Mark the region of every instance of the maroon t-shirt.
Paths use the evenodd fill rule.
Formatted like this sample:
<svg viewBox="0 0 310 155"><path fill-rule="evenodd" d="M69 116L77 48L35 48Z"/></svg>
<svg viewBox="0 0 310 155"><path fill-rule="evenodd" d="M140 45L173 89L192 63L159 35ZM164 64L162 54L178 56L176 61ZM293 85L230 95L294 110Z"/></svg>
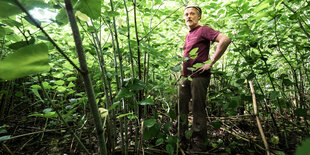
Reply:
<svg viewBox="0 0 310 155"><path fill-rule="evenodd" d="M185 44L183 48L184 51L183 56L184 58L188 57L189 59L185 62L183 62L183 69L182 74L183 76L200 77L208 76L210 74L210 70L208 70L200 74L197 73L193 74L193 71L188 70L187 68L192 66L197 63L202 63L208 60L209 60L210 41L214 42L216 38L220 32L216 31L211 28L207 26L199 26L195 28L189 31L189 32L186 36L185 40ZM195 48L199 48L196 53L199 55L194 59L191 59L189 55L191 50Z"/></svg>

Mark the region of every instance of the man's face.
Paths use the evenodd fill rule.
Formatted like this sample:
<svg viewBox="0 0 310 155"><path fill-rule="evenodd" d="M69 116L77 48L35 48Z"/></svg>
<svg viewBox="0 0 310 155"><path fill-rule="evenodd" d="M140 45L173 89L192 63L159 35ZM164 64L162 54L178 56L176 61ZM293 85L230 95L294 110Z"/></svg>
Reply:
<svg viewBox="0 0 310 155"><path fill-rule="evenodd" d="M184 16L186 24L190 29L191 27L191 29L196 27L197 26L200 19L201 18L199 14L198 15L198 11L194 8L187 8L184 12Z"/></svg>

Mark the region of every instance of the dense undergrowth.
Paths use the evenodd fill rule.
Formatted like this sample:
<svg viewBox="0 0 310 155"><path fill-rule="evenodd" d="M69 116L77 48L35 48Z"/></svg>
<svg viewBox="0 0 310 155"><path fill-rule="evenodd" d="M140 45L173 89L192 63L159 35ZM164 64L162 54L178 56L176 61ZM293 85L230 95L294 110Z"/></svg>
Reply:
<svg viewBox="0 0 310 155"><path fill-rule="evenodd" d="M0 4L0 41L1 45L0 60L0 141L1 145L0 154L77 154L81 153L98 154L173 154L187 152L178 148L176 106L178 98L178 84L180 76L184 38L187 30L183 20L183 8L188 4L198 4L203 10L201 24L209 26L227 35L233 40L225 54L212 70L212 77L207 100L208 124L208 151L204 154L263 154L267 151L256 121L256 115L259 119L271 154L294 154L296 149L309 135L309 110L310 92L309 63L310 35L309 2L304 0L279 1L265 0L246 0L224 1L219 0L201 1L168 1L154 0L130 1L72 0L76 21L68 21L67 13L71 9L64 9L71 1L45 0L28 1L24 0L14 1L2 0ZM253 96L249 85L250 80L253 83L258 110L257 116L253 110ZM304 142L304 147L297 151L307 151L308 143ZM56 17L48 17L47 10L55 13ZM213 43L211 47L211 54L217 44ZM79 33L72 23L78 25ZM31 12L30 16L25 12ZM191 134L189 130L187 137Z"/></svg>

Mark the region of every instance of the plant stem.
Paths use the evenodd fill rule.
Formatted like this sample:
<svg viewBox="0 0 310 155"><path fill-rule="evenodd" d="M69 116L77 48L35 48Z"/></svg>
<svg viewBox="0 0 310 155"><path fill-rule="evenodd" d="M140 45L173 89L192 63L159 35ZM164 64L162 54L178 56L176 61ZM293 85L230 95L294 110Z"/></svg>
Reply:
<svg viewBox="0 0 310 155"><path fill-rule="evenodd" d="M105 139L102 127L102 123L95 97L94 92L91 81L89 75L86 60L83 49L82 45L82 41L80 35L80 33L78 27L73 10L73 6L72 5L71 0L65 0L65 3L68 17L72 31L74 40L75 42L76 51L78 56L81 69L83 72L81 73L83 78L84 84L85 89L88 97L88 100L91 112L93 116L96 129L97 133L98 143L100 150L100 154L108 155L107 154L107 147L106 149Z"/></svg>
<svg viewBox="0 0 310 155"><path fill-rule="evenodd" d="M255 93L253 85L251 81L249 81L250 86L252 95L253 102L254 116L256 117L257 125L263 141L266 151L266 154L269 155L270 155L269 147L264 133L259 119L258 114L256 100Z"/></svg>

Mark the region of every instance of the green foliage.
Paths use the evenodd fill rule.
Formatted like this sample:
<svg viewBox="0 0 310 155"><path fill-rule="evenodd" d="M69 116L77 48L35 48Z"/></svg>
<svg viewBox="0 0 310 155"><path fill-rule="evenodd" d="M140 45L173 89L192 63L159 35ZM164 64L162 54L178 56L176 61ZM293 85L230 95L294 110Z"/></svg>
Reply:
<svg viewBox="0 0 310 155"><path fill-rule="evenodd" d="M198 48L192 48L189 57L182 58L185 34L189 33L182 17L184 4L174 1L137 1L137 25L139 44L136 40L132 1L125 1L129 11L129 28L127 28L127 14L124 7L124 1L114 1L113 12L109 1L95 0L73 0L75 13L77 17L90 76L93 81L97 102L104 111L101 116L108 118L106 130L112 133L122 127L124 133L116 135L108 140L116 142L126 131L125 125L134 125L137 132L143 130L143 144L149 147L157 147L165 150L170 154L175 154L177 139L171 133L172 124L177 118L176 112L173 108L177 101L177 90L181 69L181 63L197 57ZM234 1L220 1L216 0L206 1L195 0L191 2L196 3L204 10L200 24L209 26L230 37L233 41L224 55L212 68L212 79L208 90L207 105L213 116L234 116L243 111L251 113L252 105L252 100L247 81L253 81L258 105L259 111L269 124L270 114L280 115L282 110L286 110L300 117L307 117L307 112L305 108L309 102L309 39L298 23L298 18L308 33L309 3L303 0L286 2L282 0L278 1L267 0L255 1L240 0ZM5 80L0 81L0 101L11 102L10 108L15 108L18 103L33 102L30 114L26 114L25 120L31 119L48 120L48 127L62 126L57 119L55 111L49 107L47 95L59 108L62 116L66 118L67 122L76 123L76 127L84 133L92 133L94 129L88 125L92 123L88 113L87 98L83 86L83 81L80 75L72 66L55 48L51 43L38 44L43 41L48 41L47 37L37 29L25 14L9 0L2 0L0 4L0 52L0 78ZM75 47L64 6L63 1L19 0L27 10L37 7L47 9L53 12L57 12L57 16L48 22L36 19L56 43L74 63L78 65L78 58L74 51ZM234 139L230 139L229 143L231 147L224 150L231 155L237 147L247 147L249 152L240 152L246 154L255 150ZM226 142L225 138L209 142L215 149L221 149ZM275 147L284 146L282 142L272 135L271 142ZM142 118L152 118L144 120L144 128L141 130L141 123L138 119L139 111L142 106ZM0 139L7 140L10 130L0 129L1 135ZM207 61L203 63L197 63L188 70L195 71L211 61ZM221 122L213 121L211 130L221 128ZM210 55L214 55L217 43L211 43ZM292 13L282 2L293 8L296 12ZM192 130L186 132L186 138L191 138ZM279 120L279 127L283 130L283 124L290 126ZM40 81L36 76L28 77L33 74L40 74ZM26 77L13 82L5 81ZM272 131L271 124L264 126ZM117 42L121 49L117 51ZM115 30L113 16L116 20ZM310 120L304 120L308 125ZM269 109L267 113L265 103ZM293 122L299 121L291 118ZM140 51L138 59L138 47Z"/></svg>
<svg viewBox="0 0 310 155"><path fill-rule="evenodd" d="M93 19L97 19L100 16L101 12L101 0L79 0L76 5L75 8L76 9L80 11L88 16Z"/></svg>
<svg viewBox="0 0 310 155"><path fill-rule="evenodd" d="M11 55L7 56L4 60L0 62L0 78L8 80L10 80L22 77L33 74L41 73L44 72L49 71L48 58L48 49L46 45L42 43L38 44L32 45L27 46L19 49Z"/></svg>
<svg viewBox="0 0 310 155"><path fill-rule="evenodd" d="M1 18L5 18L10 16L18 14L22 12L16 5L9 1L0 1L0 16Z"/></svg>
<svg viewBox="0 0 310 155"><path fill-rule="evenodd" d="M296 151L295 155L304 155L309 153L310 151L310 146L309 148L310 144L310 139L309 138L307 139L306 140L302 142L301 146L298 147Z"/></svg>
<svg viewBox="0 0 310 155"><path fill-rule="evenodd" d="M189 56L191 59L195 59L198 55L197 51L198 51L199 48L195 48L191 49L191 50L189 54Z"/></svg>

